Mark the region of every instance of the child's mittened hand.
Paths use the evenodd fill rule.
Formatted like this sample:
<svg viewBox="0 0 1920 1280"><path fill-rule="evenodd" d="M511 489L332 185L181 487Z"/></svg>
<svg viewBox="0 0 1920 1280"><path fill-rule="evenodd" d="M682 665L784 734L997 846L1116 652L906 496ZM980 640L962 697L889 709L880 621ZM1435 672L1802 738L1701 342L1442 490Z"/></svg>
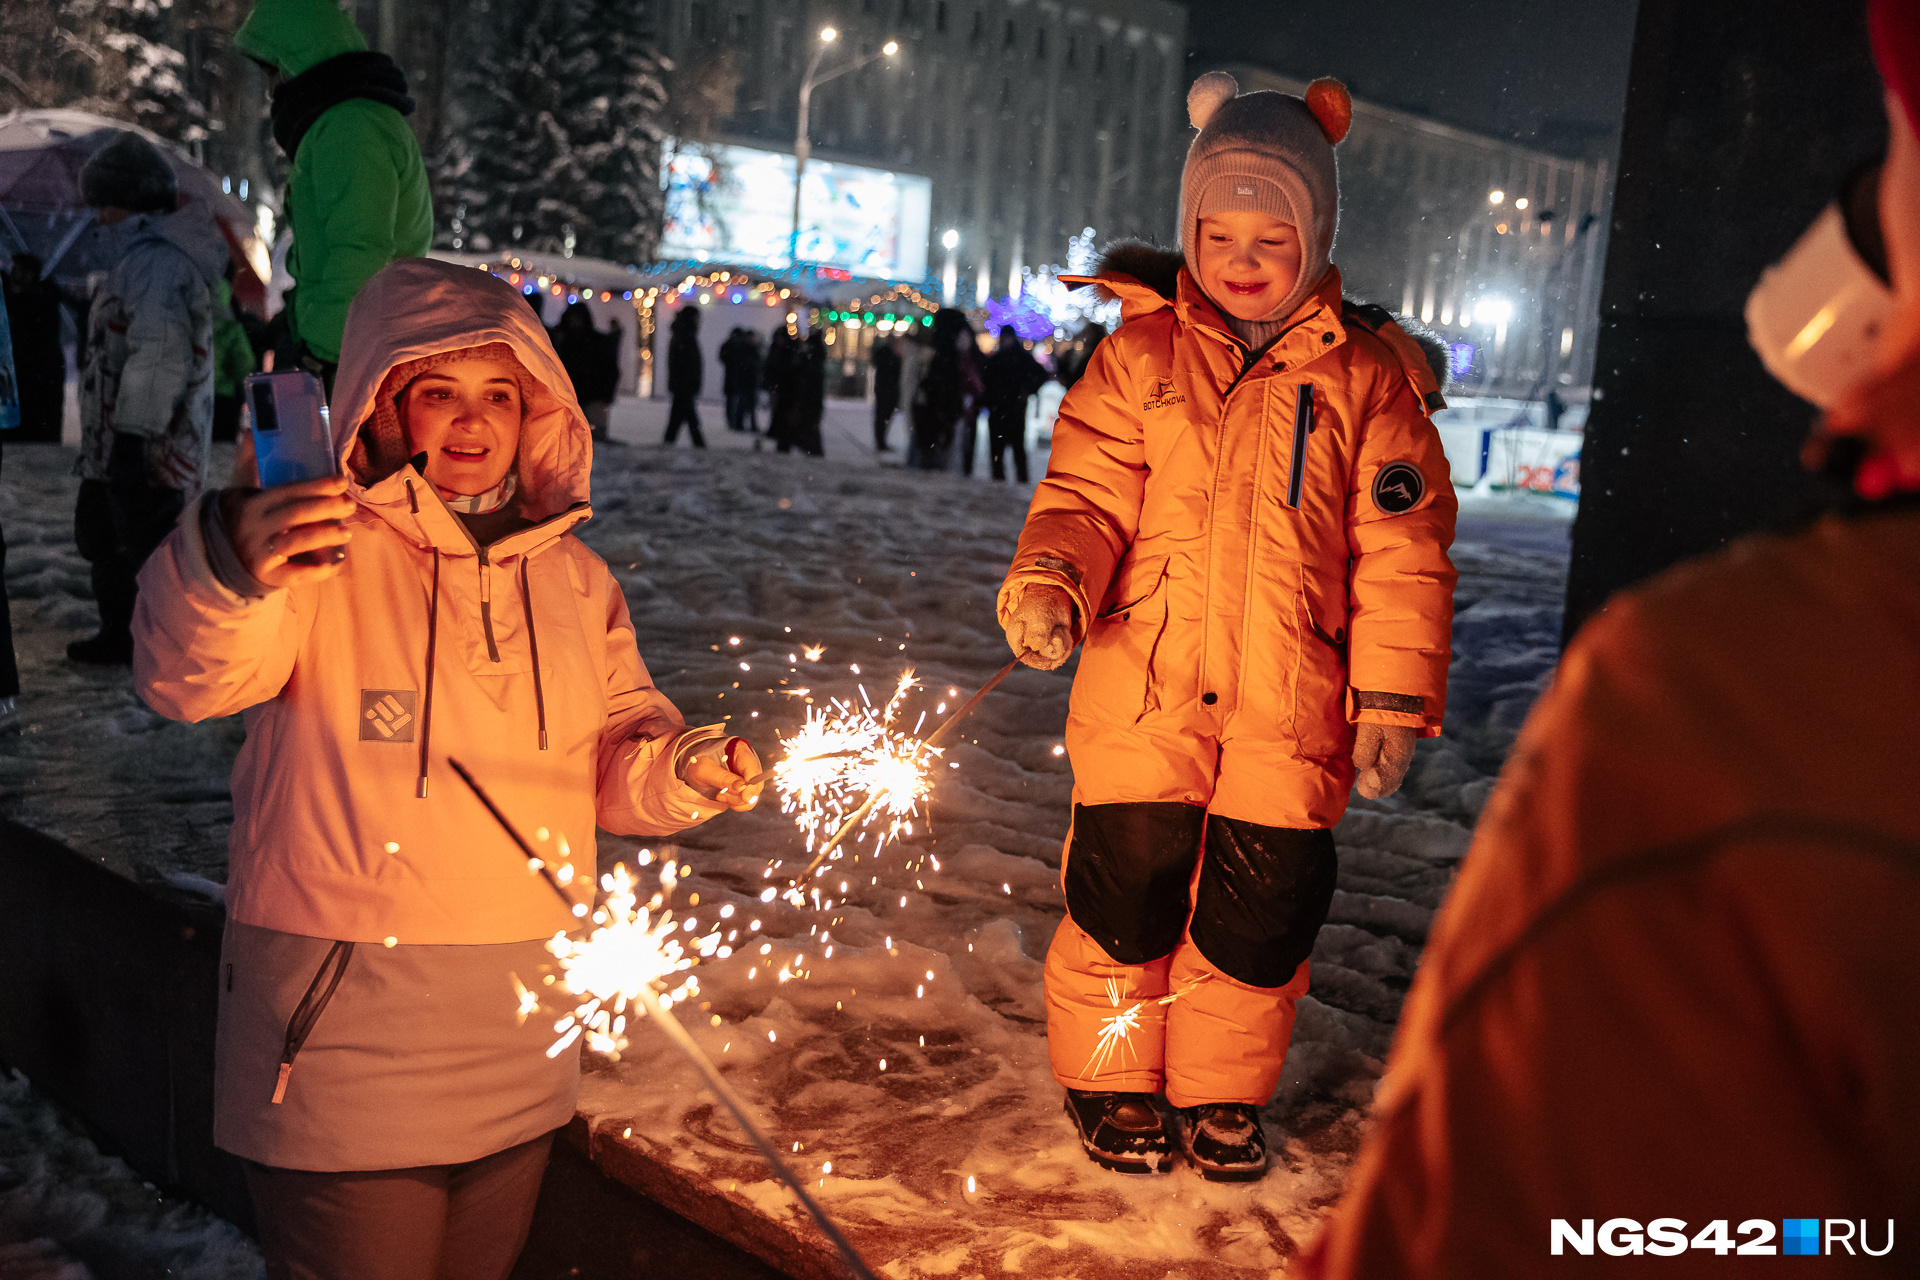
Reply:
<svg viewBox="0 0 1920 1280"><path fill-rule="evenodd" d="M1074 610L1071 597L1060 587L1039 584L1026 586L1005 628L1007 642L1014 653L1026 665L1042 670L1054 670L1065 662L1073 647L1072 625Z"/></svg>
<svg viewBox="0 0 1920 1280"><path fill-rule="evenodd" d="M1381 799L1391 795L1399 789L1412 760L1417 733L1413 728L1367 723L1356 725L1356 738L1352 759L1358 771L1355 787L1364 798Z"/></svg>

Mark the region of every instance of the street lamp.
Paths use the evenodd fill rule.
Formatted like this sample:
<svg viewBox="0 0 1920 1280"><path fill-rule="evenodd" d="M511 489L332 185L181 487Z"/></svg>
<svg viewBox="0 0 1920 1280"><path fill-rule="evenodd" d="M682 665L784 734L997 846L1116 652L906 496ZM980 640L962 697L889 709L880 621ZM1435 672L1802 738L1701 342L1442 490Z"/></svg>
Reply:
<svg viewBox="0 0 1920 1280"><path fill-rule="evenodd" d="M957 229L949 229L942 234L941 243L947 252L943 274L943 304L949 306L953 304L957 287L957 268L955 254L960 238Z"/></svg>
<svg viewBox="0 0 1920 1280"><path fill-rule="evenodd" d="M823 75L818 74L820 65L828 49L838 38L839 34L835 28L828 26L820 29L818 46L808 66L799 90L795 148L796 168L789 253L790 265L798 261L798 239L801 228L801 192L804 175L810 152L809 133L810 92L817 86L869 64L881 57L892 57L899 52L897 41L888 40L877 53L868 54Z"/></svg>

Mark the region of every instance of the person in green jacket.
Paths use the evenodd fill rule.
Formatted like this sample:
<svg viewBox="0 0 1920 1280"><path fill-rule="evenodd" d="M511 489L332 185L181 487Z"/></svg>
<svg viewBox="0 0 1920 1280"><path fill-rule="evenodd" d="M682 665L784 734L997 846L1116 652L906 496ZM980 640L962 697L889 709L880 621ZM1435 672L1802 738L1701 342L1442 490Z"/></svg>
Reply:
<svg viewBox="0 0 1920 1280"><path fill-rule="evenodd" d="M428 180L417 140L403 117L414 110L403 71L385 54L369 51L364 38L336 0L259 0L235 35L236 48L266 68L273 80L272 115L274 137L291 162L285 209L293 237L287 265L297 287L290 296L292 331L298 342L302 366L324 378L330 391L349 305L365 281L395 259L426 254L432 237L432 211Z"/></svg>
<svg viewBox="0 0 1920 1280"><path fill-rule="evenodd" d="M230 262L224 279L214 289L213 325L214 345L214 413L212 435L214 441L232 442L236 439L245 378L256 370L256 361L251 343L234 307L231 284L234 268Z"/></svg>

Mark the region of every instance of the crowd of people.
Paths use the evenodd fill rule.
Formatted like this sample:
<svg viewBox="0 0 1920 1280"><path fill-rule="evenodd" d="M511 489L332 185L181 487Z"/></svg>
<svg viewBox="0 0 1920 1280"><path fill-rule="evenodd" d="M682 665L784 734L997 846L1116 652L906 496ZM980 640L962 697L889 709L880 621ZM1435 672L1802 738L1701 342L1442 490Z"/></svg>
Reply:
<svg viewBox="0 0 1920 1280"><path fill-rule="evenodd" d="M552 327L492 275L422 258L432 218L403 75L331 0L259 0L234 40L273 77L272 132L289 159L293 290L276 333L233 308L229 251L206 206L181 201L171 161L134 132L100 146L78 180L118 256L78 299L19 254L7 273L0 425L58 439L59 308L78 308L81 426L75 537L91 566L101 632L68 649L75 662L127 664L147 705L181 721L248 713L234 787L212 1141L244 1161L270 1277L506 1277L524 1243L552 1134L573 1116L580 1067L503 993L590 904L592 875L557 903L460 787L450 743L508 811L550 814L591 868L593 829L665 837L759 800L757 755L722 725L689 726L648 675L622 588L572 531L591 514L591 451L607 434L625 336L576 303ZM1870 23L1892 138L1869 200L1849 202L1850 240L1890 298L1806 455L1855 495L1839 515L1687 565L1621 597L1577 636L1522 734L1424 954L1351 1183L1298 1272L1327 1278L1532 1274L1548 1220L1607 1218L1607 1252L1659 1252L1618 1223L1737 1221L1789 1209L1837 1218L1911 1217L1920 1180L1920 1005L1911 921L1920 904L1920 826L1903 794L1920 761L1898 709L1920 698L1912 587L1920 567L1920 0L1873 0ZM1350 99L1338 81L1248 95L1218 71L1193 84L1178 249L1110 252L1096 281L1127 319L1057 347L1051 374L1009 327L984 343L957 309L870 349L876 452L904 411L908 468L973 473L984 415L992 477L1027 481L1026 404L1049 375L1069 389L996 614L1016 659L1050 671L1081 650L1065 734L1075 778L1061 920L1045 962L1047 1037L1068 1120L1095 1164L1150 1177L1183 1160L1216 1182L1268 1172L1265 1119L1337 880L1333 831L1351 797L1388 798L1446 717L1456 500L1430 412L1445 373L1391 315L1344 299L1332 254ZM733 330L719 348L728 430L764 438L817 458L831 368L825 332ZM243 446L230 481L209 474L214 433L238 427L240 384L257 368L305 370L331 393L337 474L262 489ZM668 324L666 443L703 448L701 310L681 307ZM1112 1072L1090 1051L1118 998L1172 1004ZM0 728L19 688L9 646L0 661ZM498 874L475 875L473 851L499 845Z"/></svg>

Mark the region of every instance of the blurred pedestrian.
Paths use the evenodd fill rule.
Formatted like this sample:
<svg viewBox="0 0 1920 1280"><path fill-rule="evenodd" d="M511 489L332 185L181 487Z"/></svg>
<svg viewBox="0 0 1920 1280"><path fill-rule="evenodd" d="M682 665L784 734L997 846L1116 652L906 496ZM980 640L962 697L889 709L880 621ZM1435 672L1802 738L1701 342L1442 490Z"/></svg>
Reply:
<svg viewBox="0 0 1920 1280"><path fill-rule="evenodd" d="M984 397L988 414L991 476L995 481L1005 481L1004 454L1011 450L1019 483L1028 483L1028 464L1025 443L1025 425L1029 398L1048 380L1049 374L1030 353L1012 326L1002 326L994 351L985 360L983 373Z"/></svg>
<svg viewBox="0 0 1920 1280"><path fill-rule="evenodd" d="M769 425L767 435L784 452L791 448L798 437L800 390L805 354L798 339L787 329L781 328L774 331L764 365L762 381L769 393Z"/></svg>
<svg viewBox="0 0 1920 1280"><path fill-rule="evenodd" d="M21 422L9 438L18 442L59 443L61 435L67 367L61 340L60 291L53 281L42 279L42 261L33 254L16 253L4 281L5 304L14 340L14 355Z"/></svg>
<svg viewBox="0 0 1920 1280"><path fill-rule="evenodd" d="M1901 495L1880 467L1920 432L1920 2L1873 0L1867 25L1885 83L1890 142L1884 167L1833 206L1845 233L1802 240L1790 270L1760 282L1747 314L1839 316L1840 346L1794 340L1802 322L1753 333L1771 368L1808 375L1796 389L1832 404L1807 456L1855 490L1843 509L1795 533L1751 537L1615 595L1577 634L1515 744L1424 951L1346 1193L1290 1276L1345 1280L1542 1274L1549 1224L1575 1236L1552 1253L1674 1254L1682 1272L1706 1273L1705 1252L1821 1253L1835 1276L1906 1274L1891 1233L1920 1218L1920 793L1920 744L1899 709L1920 701L1920 466ZM1779 1213L1811 1219L1812 1240L1775 1239Z"/></svg>
<svg viewBox="0 0 1920 1280"><path fill-rule="evenodd" d="M898 340L890 336L875 342L870 358L874 382L874 416L873 427L876 453L892 452L888 442L890 423L900 404L902 367L903 363Z"/></svg>
<svg viewBox="0 0 1920 1280"><path fill-rule="evenodd" d="M185 506L206 484L215 387L214 324L216 288L230 259L225 239L204 201L177 210L174 172L157 148L135 133L120 133L87 161L79 174L83 195L100 225L112 229L119 256L95 290L89 314L90 333L80 387L82 440L77 469L82 478L75 516L75 539L81 555L90 562L101 626L98 635L67 645L68 658L83 663L127 664L132 654L131 620L137 591L135 575Z"/></svg>
<svg viewBox="0 0 1920 1280"><path fill-rule="evenodd" d="M779 447L780 453L795 448L807 456L819 457L824 455L822 429L828 361L824 330L817 328L810 331L798 354L795 398L796 404L793 432L790 439L782 441Z"/></svg>
<svg viewBox="0 0 1920 1280"><path fill-rule="evenodd" d="M704 363L697 338L701 314L696 306L680 307L671 323L667 357L670 409L663 444L675 444L681 426L686 425L692 446L704 449L705 445L695 404L703 385Z"/></svg>
<svg viewBox="0 0 1920 1280"><path fill-rule="evenodd" d="M351 16L334 0L259 0L233 38L236 49L265 68L272 86L273 136L291 165L286 182L288 216L293 240L286 264L298 288L285 299L299 366L320 376L331 390L349 304L367 279L396 258L425 255L431 243L433 220L428 181L416 136L403 118L414 110L404 72L387 54L370 50Z"/></svg>
<svg viewBox="0 0 1920 1280"><path fill-rule="evenodd" d="M916 387L911 412L915 462L920 470L949 470L955 443L964 422L977 415L981 386L976 363L973 333L963 311L942 307L933 318L931 352Z"/></svg>
<svg viewBox="0 0 1920 1280"><path fill-rule="evenodd" d="M619 346L624 333L616 320L610 333L598 330L589 306L583 301L569 304L550 335L556 352L571 381L594 440L607 443L609 412L619 384Z"/></svg>
<svg viewBox="0 0 1920 1280"><path fill-rule="evenodd" d="M1055 351L1056 378L1064 390L1070 390L1085 372L1098 346L1109 335L1105 326L1096 321L1089 320L1063 350Z"/></svg>
<svg viewBox="0 0 1920 1280"><path fill-rule="evenodd" d="M245 378L257 370L256 356L246 328L240 319L237 304L232 295L231 283L235 273L234 265L230 260L226 271L214 289L214 366L215 386L211 439L217 442L233 442L237 437Z"/></svg>
<svg viewBox="0 0 1920 1280"><path fill-rule="evenodd" d="M724 391L728 429L735 432L758 433L757 412L762 366L758 335L749 328L736 327L720 349L719 356L724 369Z"/></svg>

